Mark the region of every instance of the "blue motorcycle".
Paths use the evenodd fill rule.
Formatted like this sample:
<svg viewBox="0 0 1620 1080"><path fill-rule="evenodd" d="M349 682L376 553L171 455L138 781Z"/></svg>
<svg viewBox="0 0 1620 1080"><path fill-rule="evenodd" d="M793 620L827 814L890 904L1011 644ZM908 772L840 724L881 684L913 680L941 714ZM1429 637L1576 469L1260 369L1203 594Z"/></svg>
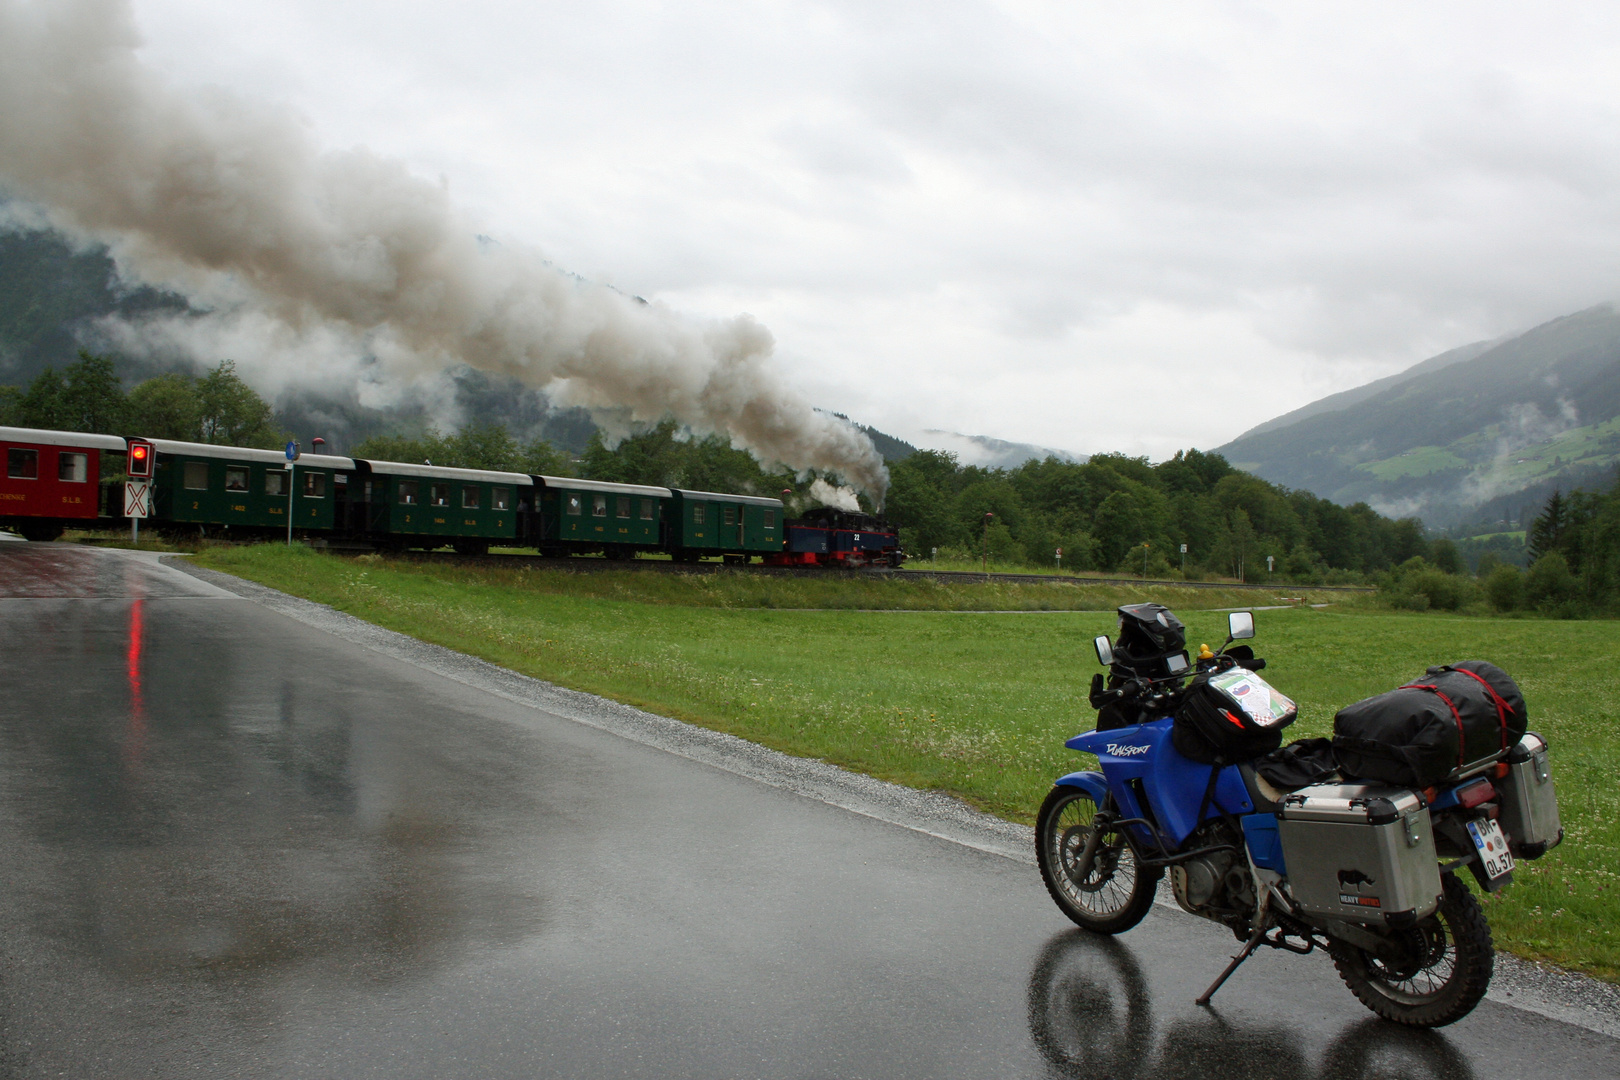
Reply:
<svg viewBox="0 0 1620 1080"><path fill-rule="evenodd" d="M1261 945L1303 954L1324 948L1352 993L1384 1019L1426 1028L1449 1024L1470 1013L1487 991L1495 960L1490 930L1478 901L1456 874L1467 868L1488 892L1510 883L1515 856L1535 859L1561 838L1544 741L1530 733L1478 760L1459 764L1439 783L1422 790L1359 781L1327 771L1281 788L1256 771L1256 761L1281 746L1280 730L1295 718L1294 704L1256 674L1266 665L1241 641L1254 637L1253 613L1233 612L1222 648L1189 657L1178 619L1157 604L1121 607L1119 641L1096 638L1098 659L1109 671L1093 679L1091 702L1099 711L1098 729L1067 740L1066 747L1096 755L1101 769L1060 777L1038 812L1036 837L1039 871L1059 908L1080 927L1102 934L1124 933L1144 919L1166 874L1177 906L1228 927L1244 947L1197 1002L1202 1006Z"/></svg>

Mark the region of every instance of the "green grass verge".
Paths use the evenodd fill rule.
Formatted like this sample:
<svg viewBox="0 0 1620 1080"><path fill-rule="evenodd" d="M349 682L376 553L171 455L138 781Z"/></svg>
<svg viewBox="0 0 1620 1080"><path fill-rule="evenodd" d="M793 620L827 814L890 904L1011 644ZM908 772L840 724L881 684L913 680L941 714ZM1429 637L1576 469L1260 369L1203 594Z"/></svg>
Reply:
<svg viewBox="0 0 1620 1080"><path fill-rule="evenodd" d="M565 686L604 695L773 747L913 786L949 792L1007 819L1029 822L1054 777L1094 761L1064 749L1062 740L1094 724L1086 699L1093 635L1113 631L1112 606L1144 598L1167 602L1187 621L1191 643L1224 637L1223 608L1256 600L1250 591L1226 597L1220 590L1156 589L1151 597L1100 586L971 584L759 578L744 574L668 575L629 571L591 573L337 557L265 545L203 550L197 562L336 607L378 624ZM1513 887L1486 901L1499 946L1620 982L1620 942L1615 934L1620 795L1612 779L1620 728L1620 623L1500 620L1336 607L1261 612L1256 647L1270 662L1266 676L1302 704L1296 736L1327 734L1337 707L1404 682L1433 662L1488 658L1516 676L1529 702L1532 726L1550 742L1568 839L1542 861L1522 864Z"/></svg>

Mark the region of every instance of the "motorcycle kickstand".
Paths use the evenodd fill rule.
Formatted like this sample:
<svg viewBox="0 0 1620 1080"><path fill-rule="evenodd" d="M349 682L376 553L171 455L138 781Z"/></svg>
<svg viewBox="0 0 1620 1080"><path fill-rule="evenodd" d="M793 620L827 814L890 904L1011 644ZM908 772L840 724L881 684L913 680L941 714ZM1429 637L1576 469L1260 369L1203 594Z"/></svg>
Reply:
<svg viewBox="0 0 1620 1080"><path fill-rule="evenodd" d="M1267 928L1263 924L1251 937L1240 952L1232 958L1230 963L1218 977L1194 1003L1199 1006L1208 1006L1212 997L1243 962L1249 958L1260 944Z"/></svg>
<svg viewBox="0 0 1620 1080"><path fill-rule="evenodd" d="M1242 963L1248 959L1262 942L1265 934L1274 921L1270 917L1272 894L1269 889L1262 900L1257 914L1255 931L1239 953L1234 956L1229 964L1218 977L1195 1002L1196 1006L1206 1007L1214 995Z"/></svg>

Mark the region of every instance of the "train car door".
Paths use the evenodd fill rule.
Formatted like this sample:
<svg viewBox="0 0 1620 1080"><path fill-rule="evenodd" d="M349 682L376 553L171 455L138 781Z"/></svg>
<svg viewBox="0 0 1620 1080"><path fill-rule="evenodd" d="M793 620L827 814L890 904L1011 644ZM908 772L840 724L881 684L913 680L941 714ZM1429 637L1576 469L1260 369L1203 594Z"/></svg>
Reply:
<svg viewBox="0 0 1620 1080"><path fill-rule="evenodd" d="M348 474L335 471L332 475L333 501L332 529L336 533L347 533L349 514L348 485Z"/></svg>

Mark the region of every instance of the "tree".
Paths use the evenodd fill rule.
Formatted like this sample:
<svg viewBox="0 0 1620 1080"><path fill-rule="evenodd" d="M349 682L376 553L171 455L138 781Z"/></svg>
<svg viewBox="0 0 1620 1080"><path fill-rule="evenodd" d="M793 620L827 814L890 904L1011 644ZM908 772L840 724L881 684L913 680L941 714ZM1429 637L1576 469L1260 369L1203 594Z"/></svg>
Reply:
<svg viewBox="0 0 1620 1080"><path fill-rule="evenodd" d="M582 456L583 474L587 478L619 483L647 484L661 486L684 486L675 442L676 424L672 421L666 420L643 432L627 437L610 450L599 430L593 433Z"/></svg>
<svg viewBox="0 0 1620 1080"><path fill-rule="evenodd" d="M1581 593L1581 582L1571 571L1565 558L1558 551L1550 551L1535 561L1525 576L1524 585L1525 598L1531 606L1551 614L1566 615L1573 614Z"/></svg>
<svg viewBox="0 0 1620 1080"><path fill-rule="evenodd" d="M573 476L573 465L567 455L542 439L536 439L520 450L520 472L536 475Z"/></svg>
<svg viewBox="0 0 1620 1080"><path fill-rule="evenodd" d="M61 394L61 403L66 429L103 434L116 434L122 430L126 421L127 397L110 359L94 356L82 349L78 353L78 360L66 369L66 381Z"/></svg>
<svg viewBox="0 0 1620 1080"><path fill-rule="evenodd" d="M497 424L475 424L463 428L446 441L446 460L440 463L457 467L508 472L517 471L520 464L519 446L504 426Z"/></svg>
<svg viewBox="0 0 1620 1080"><path fill-rule="evenodd" d="M202 414L195 377L180 373L168 373L145 380L131 391L128 398L129 433L142 436L180 441L200 441Z"/></svg>
<svg viewBox="0 0 1620 1080"><path fill-rule="evenodd" d="M60 374L50 367L36 375L21 397L18 412L22 426L48 430L71 430L69 412L65 402L66 382Z"/></svg>
<svg viewBox="0 0 1620 1080"><path fill-rule="evenodd" d="M1444 573L1453 574L1459 574L1463 572L1463 564L1456 544L1448 538L1442 537L1434 542L1432 549L1432 560L1435 567Z"/></svg>
<svg viewBox="0 0 1620 1080"><path fill-rule="evenodd" d="M1259 538L1251 523L1247 514L1243 509L1235 509L1229 514L1226 541L1228 557L1233 575L1241 582L1245 581L1249 562L1254 558Z"/></svg>
<svg viewBox="0 0 1620 1080"><path fill-rule="evenodd" d="M198 381L201 441L220 445L274 447L281 442L280 434L272 423L274 409L235 373L234 361L226 359Z"/></svg>
<svg viewBox="0 0 1620 1080"><path fill-rule="evenodd" d="M1523 576L1515 566L1497 563L1482 578L1483 591L1491 607L1498 612L1508 612L1523 607L1525 593Z"/></svg>
<svg viewBox="0 0 1620 1080"><path fill-rule="evenodd" d="M1143 542L1161 545L1162 520L1150 496L1158 493L1138 489L1131 491L1117 491L1107 496L1098 507L1093 526L1093 536L1097 543L1098 562L1105 568L1121 568L1128 555L1140 560ZM1140 570L1140 562L1131 563Z"/></svg>
<svg viewBox="0 0 1620 1080"><path fill-rule="evenodd" d="M1569 506L1560 490L1555 490L1528 531L1527 540L1528 555L1532 564L1536 563L1544 556L1559 548L1569 524Z"/></svg>
<svg viewBox="0 0 1620 1080"><path fill-rule="evenodd" d="M23 390L14 386L0 386L0 426L25 426L22 417Z"/></svg>

